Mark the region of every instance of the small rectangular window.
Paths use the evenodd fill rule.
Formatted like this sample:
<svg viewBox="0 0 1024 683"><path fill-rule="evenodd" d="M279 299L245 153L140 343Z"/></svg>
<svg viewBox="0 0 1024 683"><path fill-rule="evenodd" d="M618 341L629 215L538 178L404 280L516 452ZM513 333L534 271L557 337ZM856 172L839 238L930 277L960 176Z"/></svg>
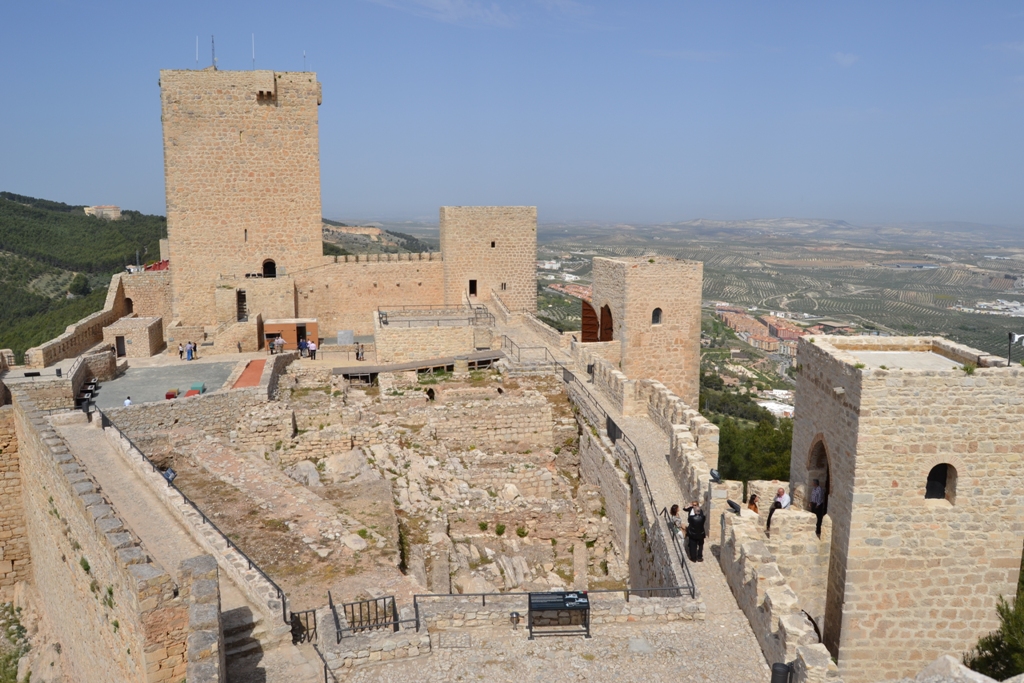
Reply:
<svg viewBox="0 0 1024 683"><path fill-rule="evenodd" d="M491 248L495 248L496 244L496 242L495 241L491 241Z"/></svg>
<svg viewBox="0 0 1024 683"><path fill-rule="evenodd" d="M477 296L477 280L473 279L474 280L469 280L469 296Z"/></svg>

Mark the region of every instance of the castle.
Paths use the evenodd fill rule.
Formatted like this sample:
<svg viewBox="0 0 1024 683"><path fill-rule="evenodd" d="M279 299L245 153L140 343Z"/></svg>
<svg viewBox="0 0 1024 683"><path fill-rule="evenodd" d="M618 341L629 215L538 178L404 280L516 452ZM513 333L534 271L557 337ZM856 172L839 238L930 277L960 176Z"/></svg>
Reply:
<svg viewBox="0 0 1024 683"><path fill-rule="evenodd" d="M554 375L572 408L566 420L578 445L580 478L600 499L601 517L634 582L694 589L661 507L698 499L709 514L722 572L767 662L792 662L796 680L865 683L914 673L938 654L963 652L996 626L996 600L1015 593L1022 550L1024 369L940 338L824 337L800 340L790 482L746 482L747 491L762 496L760 512L729 509L744 498L744 483L718 479L718 429L698 413L702 264L662 257L594 258L592 302L583 302L580 336L556 331L536 317L536 207L440 207L441 253L335 256L322 255L317 109L322 93L314 73L161 71L160 73L168 228L159 268L113 277L104 308L26 355L26 367L14 368L12 354L0 353L0 409L0 590L10 593L19 581L45 587L45 612L55 616L68 603L86 618L57 622L82 668L112 680L155 680L221 680L225 630L210 613L218 571L228 573L259 610L289 614L285 594L217 537L199 514L171 500L177 519L217 561L192 560L175 569L154 563L63 437L87 420L71 408L91 377L113 378L129 359L175 352L180 341L194 340L223 355L262 350L271 336L310 337L339 348L372 334L379 364L454 358L459 370L474 350L503 358L512 370ZM126 408L113 418L140 443L184 425L202 425L205 437L259 444L292 442L300 454L324 449L332 430L277 406L279 382L327 389L325 401L349 388L335 373L291 367L295 353L268 359L255 387L236 388L232 380L211 395ZM481 401L443 397L456 407L422 419L444 448L521 441L553 452L541 465L556 470L552 408L535 394L508 398L501 389ZM704 603L696 590L639 608L617 604L601 615L608 623L703 618ZM504 624L509 610L464 604L426 619L436 629ZM123 462L157 491L172 490L135 445L103 417L101 423ZM551 471L498 457L502 477L543 498L553 489ZM370 449L375 424L360 407L344 406L344 443ZM827 513L818 536L808 499L815 478L827 491ZM764 533L768 505L777 487L789 489L795 505L774 515L771 535ZM391 658L421 655L433 640L392 640ZM412 398L392 387L393 412L423 411L421 393ZM346 668L373 659L367 652L335 653ZM535 341L536 362L506 335L518 333ZM397 324L412 313L446 323L430 326ZM446 559L429 581L451 581ZM480 388L464 387L448 394L481 397ZM94 599L101 575L110 600ZM119 624L92 633L91 623ZM104 661L90 653L118 652Z"/></svg>

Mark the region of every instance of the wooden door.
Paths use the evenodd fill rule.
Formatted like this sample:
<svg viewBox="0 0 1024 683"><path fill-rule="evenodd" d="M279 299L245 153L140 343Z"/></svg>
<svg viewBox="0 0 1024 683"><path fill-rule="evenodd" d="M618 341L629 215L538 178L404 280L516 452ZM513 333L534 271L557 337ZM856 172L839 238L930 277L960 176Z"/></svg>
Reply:
<svg viewBox="0 0 1024 683"><path fill-rule="evenodd" d="M600 322L599 341L613 341L613 321L611 312L608 305L604 305L601 309Z"/></svg>
<svg viewBox="0 0 1024 683"><path fill-rule="evenodd" d="M599 327L597 314L591 304L586 301L581 300L582 313L581 338L583 343L599 341Z"/></svg>

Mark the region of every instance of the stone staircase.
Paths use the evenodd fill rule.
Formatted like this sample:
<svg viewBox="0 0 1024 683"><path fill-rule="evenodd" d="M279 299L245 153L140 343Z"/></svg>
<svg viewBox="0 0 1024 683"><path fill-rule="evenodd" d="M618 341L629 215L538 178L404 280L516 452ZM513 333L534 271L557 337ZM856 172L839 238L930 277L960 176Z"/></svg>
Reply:
<svg viewBox="0 0 1024 683"><path fill-rule="evenodd" d="M269 649L277 644L269 642L269 635L265 626L263 616L252 611L249 607L239 607L222 613L222 626L224 637L223 645L226 661L229 671L233 662Z"/></svg>

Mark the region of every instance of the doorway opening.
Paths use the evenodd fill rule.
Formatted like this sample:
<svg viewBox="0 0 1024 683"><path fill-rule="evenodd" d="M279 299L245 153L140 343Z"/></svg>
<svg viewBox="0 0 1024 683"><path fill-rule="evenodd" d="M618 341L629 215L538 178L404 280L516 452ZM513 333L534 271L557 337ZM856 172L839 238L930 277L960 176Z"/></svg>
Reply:
<svg viewBox="0 0 1024 683"><path fill-rule="evenodd" d="M605 305L601 307L599 338L599 341L604 342L613 340L613 320L609 305Z"/></svg>
<svg viewBox="0 0 1024 683"><path fill-rule="evenodd" d="M597 313L593 307L589 302L581 300L581 339L583 343L599 341L599 325Z"/></svg>
<svg viewBox="0 0 1024 683"><path fill-rule="evenodd" d="M126 354L125 336L116 336L115 338L116 354L118 358L124 357Z"/></svg>
<svg viewBox="0 0 1024 683"><path fill-rule="evenodd" d="M134 306L132 298L125 298L125 311L126 315L134 313Z"/></svg>
<svg viewBox="0 0 1024 683"><path fill-rule="evenodd" d="M247 322L248 320L247 299L245 290L236 290L236 302L237 322Z"/></svg>
<svg viewBox="0 0 1024 683"><path fill-rule="evenodd" d="M473 297L477 296L477 280L471 279L469 282L469 296Z"/></svg>
<svg viewBox="0 0 1024 683"><path fill-rule="evenodd" d="M269 260L264 261L262 268L262 273L264 278L276 278L276 264L273 260L267 259Z"/></svg>

